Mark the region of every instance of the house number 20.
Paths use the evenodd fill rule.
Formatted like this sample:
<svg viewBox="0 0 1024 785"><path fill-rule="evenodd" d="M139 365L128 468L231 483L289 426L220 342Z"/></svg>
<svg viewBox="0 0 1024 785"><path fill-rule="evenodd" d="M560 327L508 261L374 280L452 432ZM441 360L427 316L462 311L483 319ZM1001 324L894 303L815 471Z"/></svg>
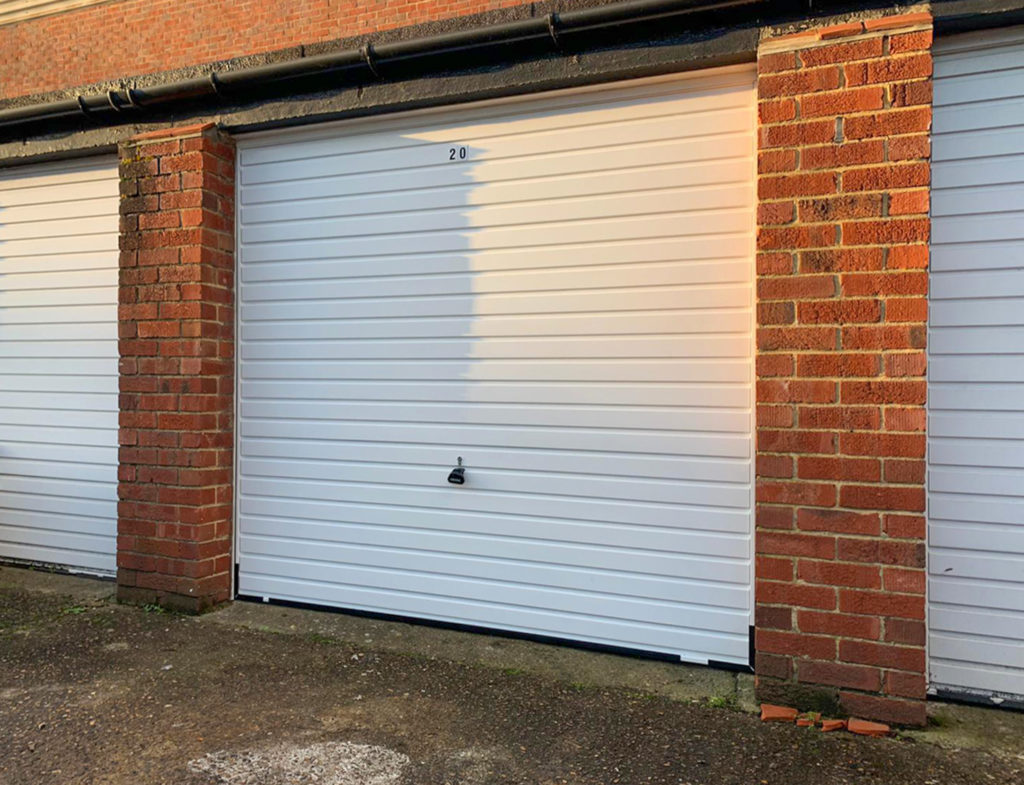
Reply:
<svg viewBox="0 0 1024 785"><path fill-rule="evenodd" d="M467 158L467 147L459 147L457 148L453 147L449 149L449 161L464 160Z"/></svg>

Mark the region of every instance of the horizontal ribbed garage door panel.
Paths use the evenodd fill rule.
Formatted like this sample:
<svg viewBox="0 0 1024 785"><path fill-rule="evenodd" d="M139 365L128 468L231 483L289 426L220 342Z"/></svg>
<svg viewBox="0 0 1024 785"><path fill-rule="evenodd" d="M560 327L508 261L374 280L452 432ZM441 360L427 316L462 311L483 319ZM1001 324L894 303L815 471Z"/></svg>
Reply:
<svg viewBox="0 0 1024 785"><path fill-rule="evenodd" d="M102 270L109 268L110 252L90 252L20 257L0 257L0 276L15 273L56 273L65 272L76 273L82 271Z"/></svg>
<svg viewBox="0 0 1024 785"><path fill-rule="evenodd" d="M44 374L29 376L0 376L0 391L30 392L45 390L45 394L52 393L75 397L79 389L89 403L85 408L98 411L100 407L94 405L96 399L92 394L102 395L109 391L109 381L102 377L68 376L55 376ZM117 404L116 399L113 403L115 409Z"/></svg>
<svg viewBox="0 0 1024 785"><path fill-rule="evenodd" d="M701 384L687 384L591 382L586 384L566 382L480 382L467 389L465 384L445 381L418 381L414 387L402 381L380 380L323 381L312 379L301 379L284 389L277 381L265 381L255 377L247 387L252 401L263 399L281 400L326 398L330 400L347 400L440 402L605 405L629 404L647 406L705 406L710 398L718 408L747 408L748 398L742 386L709 386Z"/></svg>
<svg viewBox="0 0 1024 785"><path fill-rule="evenodd" d="M386 503L395 506L421 508L440 506L448 509L496 514L514 510L514 514L557 517L575 520L670 527L685 526L688 520L706 531L728 526L744 509L726 506L693 505L624 501L609 497L593 499L568 495L545 495L523 491L514 493L486 489L469 494L446 488L326 482L255 478L241 483L243 492L253 496L282 497L342 503Z"/></svg>
<svg viewBox="0 0 1024 785"><path fill-rule="evenodd" d="M1024 396L1024 384L996 384L981 382L960 382L953 383L934 383L930 385L929 398L933 410L937 412L950 409L975 410L980 411L1004 409L1006 397Z"/></svg>
<svg viewBox="0 0 1024 785"><path fill-rule="evenodd" d="M968 160L990 158L994 156L1011 156L1024 154L1024 142L1013 128L994 128L996 129L974 130L944 134L936 137L933 146L933 154L939 163L953 159L961 162Z"/></svg>
<svg viewBox="0 0 1024 785"><path fill-rule="evenodd" d="M22 215L22 222L14 223L14 218L6 215L4 223L0 224L0 242L5 242L30 239L44 239L51 242L53 237L64 238L87 235L109 236L109 216L116 213L118 206L118 200L101 200L102 204L88 211L97 214L84 217L48 217L46 209L36 209L40 214L37 219L28 220L31 210L17 210L14 215Z"/></svg>
<svg viewBox="0 0 1024 785"><path fill-rule="evenodd" d="M605 478L552 473L524 478L519 474L490 470L482 481L473 485L483 492L489 491L515 493L521 491L524 480L529 482L532 493L591 498L604 498L647 501L657 503L710 505L728 507L746 507L745 488L737 486L686 483L681 481L648 480L621 481L612 485ZM316 480L342 482L363 482L404 487L436 487L437 470L433 467L384 466L351 466L290 460L280 462L250 461L251 473L257 477L279 477L300 480Z"/></svg>
<svg viewBox="0 0 1024 785"><path fill-rule="evenodd" d="M108 302L97 305L77 305L18 308L16 304L9 308L5 308L5 327L16 325L38 325L49 332L43 334L51 334L55 325L68 325L72 326L85 325L90 337L96 337L94 325L109 324L110 307ZM30 334L21 329L21 336ZM111 288L110 293L116 294L116 288ZM64 327L65 331L72 327ZM24 336L18 340L25 340Z"/></svg>
<svg viewBox="0 0 1024 785"><path fill-rule="evenodd" d="M480 162L499 167L509 159L540 158L539 167L522 169L515 178L544 176L551 173L544 162L557 154L564 159L558 166L577 164L576 153L591 157L595 151L640 144L645 146L671 141L681 160L690 160L688 148L714 141L720 152L715 158L745 156L749 119L748 107L693 112L682 125L677 112L663 116L633 116L633 106L611 110L606 104L590 111L580 110L572 120L578 124L540 129L541 121L507 120L503 134L487 135L470 126L445 127L443 131L404 130L399 132L343 137L324 143L298 143L293 149L297 157L265 163L252 162L249 151L242 151L242 186L266 183L401 169L447 167L469 178L490 182L503 180L506 169L480 167ZM444 144L467 147L466 159L449 160ZM582 133L592 137L581 144ZM704 160L703 155L691 159Z"/></svg>
<svg viewBox="0 0 1024 785"><path fill-rule="evenodd" d="M314 227L333 217L429 211L434 212L447 208L465 209L468 202L474 206L474 226L484 225L481 218L496 222L509 222L514 217L536 210L538 205L568 209L572 199L600 200L627 190L641 190L648 193L664 193L666 189L672 190L680 207L710 209L742 206L751 187L740 185L725 185L696 189L692 187L694 167L707 164L682 163L627 171L611 179L604 171L570 176L564 175L541 182L514 180L485 187L475 183L462 183L456 175L449 175L452 184L438 183L436 187L368 194L356 191L349 196L254 205L242 209L242 219L260 228L263 235L269 235L275 223L292 220ZM743 162L726 164L737 175ZM366 188L378 179L367 176ZM543 186L544 200L538 200L538 191ZM635 204L642 204L643 199L636 199ZM489 205L489 212L479 210Z"/></svg>
<svg viewBox="0 0 1024 785"><path fill-rule="evenodd" d="M729 69L711 74L617 85L244 138L239 152L239 544L241 593L486 626L746 665L751 611L752 390L754 101L750 69ZM460 488L444 481L459 457L465 462L468 483Z"/></svg>
<svg viewBox="0 0 1024 785"><path fill-rule="evenodd" d="M1024 161L1024 155L968 159L961 161L942 161L932 160L932 179L933 197L943 199L942 190L949 188L1014 185L1019 184L1019 176L1014 172ZM962 214L970 214L969 209Z"/></svg>
<svg viewBox="0 0 1024 785"><path fill-rule="evenodd" d="M615 169L650 165L650 161L669 156L662 148L671 144L673 151L667 163L705 162L709 159L732 159L742 157L748 152L745 135L741 130L727 136L698 136L688 139L673 140L672 135L686 129L674 119L622 125L602 139L603 144L581 152L580 131L569 129L554 136L524 137L491 147L491 139L479 144L452 142L458 147L467 146L467 162L455 162L451 168L441 142L393 152L382 150L349 157L343 155L322 159L293 161L261 167L257 174L243 168L243 186L305 178L344 177L405 169L417 170L444 167L452 170L445 176L450 183L454 175L462 174L461 182L504 182L525 177L540 179L601 169L600 156L617 155L622 148L637 146L646 148L618 159ZM411 188L423 188L423 183L417 178ZM563 152L561 160L553 160L552 154ZM243 197L243 211L249 200ZM658 136L652 139L647 136L653 132Z"/></svg>
<svg viewBox="0 0 1024 785"><path fill-rule="evenodd" d="M955 299L956 300L1002 298L1018 297L1024 294L1024 289L1018 271L1009 270L987 271L982 270L966 272L956 271L936 271L935 281L932 290L932 297L937 300ZM1024 319L1024 315L1012 325L1019 325ZM994 228L999 222L993 219L990 223ZM983 308L985 303L978 303L976 307Z"/></svg>
<svg viewBox="0 0 1024 785"><path fill-rule="evenodd" d="M45 376L54 370L55 364L53 357L28 357L10 358L4 360L4 368L6 372L14 374L34 376ZM110 370L109 358L96 357L80 359L73 363L62 364L67 368L67 374L71 376L98 376L107 375ZM70 359L66 353L64 359Z"/></svg>
<svg viewBox="0 0 1024 785"><path fill-rule="evenodd" d="M975 667L960 663L952 665L943 660L932 667L931 677L935 683L946 685L971 685L971 690L980 692L1016 695L1024 694L1024 677L1017 668L1007 668L1003 669Z"/></svg>
<svg viewBox="0 0 1024 785"><path fill-rule="evenodd" d="M71 345L65 341L35 340L22 343L13 343L0 346L0 358L14 358L27 357L39 359L71 359L75 357L94 358L105 358L110 356L112 350L116 352L117 348L117 341L94 341L80 340Z"/></svg>
<svg viewBox="0 0 1024 785"><path fill-rule="evenodd" d="M973 327L986 327L1013 324L1019 309L1018 300L1011 298L999 299L994 298L986 300L984 309L976 308L963 309L956 301L933 301L930 306L930 319L935 329L954 326Z"/></svg>
<svg viewBox="0 0 1024 785"><path fill-rule="evenodd" d="M592 518L588 521L595 524L638 525L687 530L746 534L745 522L749 520L742 510L735 510L679 507L673 515L654 515L658 508L641 510L647 517L635 515L624 520L615 520L615 513L622 510L612 510L606 505L601 505L603 518ZM254 495L253 503L242 502L240 507L253 515L261 514L296 517L312 520L347 520L350 513L344 512L354 503L362 516L367 505L382 504L377 497L363 493L370 501L363 506L355 494L355 499L314 501L299 499L280 502L267 495ZM565 511L572 513L580 512L580 505L565 504L546 506L542 504L522 505L516 503L514 518L508 518L510 534L515 535L515 527L521 517L557 519ZM479 515L481 520L494 516L509 515L500 504L507 506L507 497L499 496L449 507L450 511L462 515ZM395 505L383 504L379 514L385 516L389 522L400 522L413 514L417 522L432 512L421 507L394 510ZM420 494L421 500L427 495Z"/></svg>
<svg viewBox="0 0 1024 785"><path fill-rule="evenodd" d="M957 437L987 439L1024 438L1024 412L1006 411L1002 412L984 411L983 412L945 413L936 413L931 423L933 437Z"/></svg>
<svg viewBox="0 0 1024 785"><path fill-rule="evenodd" d="M73 523L74 536L97 537L109 541L110 522L108 517L93 517L87 514L63 513L55 514L37 510L4 508L4 526L8 527L8 531L20 530L21 537L26 542L38 542L40 537L52 538L69 536L69 522ZM96 553L97 559L104 554Z"/></svg>
<svg viewBox="0 0 1024 785"><path fill-rule="evenodd" d="M119 180L117 162L111 158L16 168L0 174L0 469L0 558L52 563L80 570L108 573L114 570L117 501L118 367L117 341Z"/></svg>
<svg viewBox="0 0 1024 785"><path fill-rule="evenodd" d="M955 244L982 241L1024 240L1024 226L1022 222L1023 214L1001 213L994 215L976 215L950 216L937 224L932 236L934 242ZM941 297L953 296L944 290ZM1000 274L994 274L989 277L998 278ZM942 282L949 285L952 281Z"/></svg>
<svg viewBox="0 0 1024 785"><path fill-rule="evenodd" d="M403 422L463 425L504 425L603 428L613 417L620 428L683 431L709 430L723 432L746 433L749 429L749 416L741 411L696 410L640 408L624 413L608 407L594 408L543 406L501 406L462 402L402 405L395 403L349 402L336 403L296 402L290 404L290 419L368 421L387 419ZM266 403L246 402L241 416L256 419L279 416L280 406L275 400Z"/></svg>
<svg viewBox="0 0 1024 785"><path fill-rule="evenodd" d="M964 662L981 661L991 666L1012 668L1020 664L1020 643L1012 640L997 640L987 639L979 643L972 634L964 636L942 635L935 637L933 645L938 646L945 653L946 658ZM998 617L992 617L989 621L1003 621Z"/></svg>
<svg viewBox="0 0 1024 785"><path fill-rule="evenodd" d="M579 337L529 337L489 340L483 347L476 336L443 340L359 340L346 342L334 341L283 341L270 344L248 343L243 349L246 361L319 359L326 360L422 360L426 359L457 360L471 353L475 360L501 360L529 358L548 360L605 358L736 358L749 354L749 337L741 333L734 336L662 337L648 336L626 337L611 336ZM101 352L105 347L92 344L82 344L85 351ZM47 350L56 350L60 347L43 343L40 356L47 356ZM17 349L11 349L9 356L16 356ZM4 350L0 347L0 356L4 356Z"/></svg>
<svg viewBox="0 0 1024 785"><path fill-rule="evenodd" d="M19 464L22 471L27 474L36 473L45 469L48 477L60 483L69 480L78 480L90 483L102 484L109 480L109 469L107 463L86 462L79 460L62 462L33 459L22 459ZM110 498L104 488L102 498ZM75 453L80 453L81 449L76 449ZM24 449L24 453L31 452Z"/></svg>
<svg viewBox="0 0 1024 785"><path fill-rule="evenodd" d="M101 500L117 500L116 489L112 489L107 478L101 481L89 480L71 480L63 476L38 477L18 475L7 477L4 488L12 493L35 494L48 496L71 495L80 500L90 499ZM22 463L21 470L26 470L31 467Z"/></svg>
<svg viewBox="0 0 1024 785"><path fill-rule="evenodd" d="M945 41L940 51L942 56L935 61L934 72L937 78L947 79L953 77L975 74L982 74L1016 68L1022 64L1020 53L1013 48L1004 48L999 46L1001 38L1016 40L1015 30L1009 29L1005 31L992 31L984 37L984 43L967 36Z"/></svg>
<svg viewBox="0 0 1024 785"><path fill-rule="evenodd" d="M1019 501L966 495L933 493L931 497L932 501L932 518L936 520L965 521L972 521L980 523L1007 524L1016 524L1019 520L1020 509Z"/></svg>
<svg viewBox="0 0 1024 785"><path fill-rule="evenodd" d="M1019 583L997 583L999 591L993 591L993 584L984 580L958 578L933 574L929 586L929 594L933 613L946 609L961 609L967 612L981 610L986 612L997 611L1007 611L1024 615L1024 587ZM989 630L989 636L1000 638L1011 628L1001 626ZM1019 638L1018 634L1014 632L1014 637ZM932 625L936 629L942 628Z"/></svg>
<svg viewBox="0 0 1024 785"><path fill-rule="evenodd" d="M275 243L394 233L398 221L404 233L462 230L467 227L477 230L525 224L568 222L582 220L591 221L605 216L615 218L661 212L669 200L676 212L693 212L708 217L711 232L719 225L728 226L729 213L741 209L750 199L750 187L731 186L699 190L671 188L634 193L617 193L586 197L577 195L566 198L475 206L471 215L467 217L465 199L459 199L459 194L450 194L451 205L434 209L416 208L417 197L388 199L392 210L380 212L364 198L352 197L353 205L339 204L336 210L344 216L330 216L309 220L275 221L253 225L244 238L247 244ZM362 209L350 209L357 203Z"/></svg>
<svg viewBox="0 0 1024 785"><path fill-rule="evenodd" d="M1016 624L1019 624L1019 618L1010 613L991 612L981 613L974 611L952 609L936 610L933 620L945 630L958 635L989 634L994 629L1004 629L1007 633L1006 642L1013 643L1013 632Z"/></svg>
<svg viewBox="0 0 1024 785"><path fill-rule="evenodd" d="M89 566L103 563L99 553L109 539L109 535L100 523L103 519L90 519L86 517L79 517L69 521L68 518L52 516L53 529L45 529L38 524L47 520L43 514L35 513L27 526L18 526L14 524L0 524L0 536L5 540L17 540L9 546L12 551L10 558L26 558L18 555L20 549L59 551L70 551L84 554L81 559L84 563L78 566ZM89 533L90 523L95 523L96 534ZM69 523L73 523L74 531L69 531ZM53 561L53 559L39 559L39 561Z"/></svg>
<svg viewBox="0 0 1024 785"><path fill-rule="evenodd" d="M940 124L947 133L984 129L989 127L1012 126L1024 123L1024 99L1014 97L993 101L987 105L984 113L980 113L970 105L936 108L934 112L933 122Z"/></svg>
<svg viewBox="0 0 1024 785"><path fill-rule="evenodd" d="M751 458L749 439L744 435L721 435L698 433L658 433L616 430L589 430L565 428L494 427L469 425L373 423L323 422L245 420L242 425L243 437L317 439L352 441L420 443L424 444L482 446L495 444L510 448L556 449L646 453L726 458Z"/></svg>
<svg viewBox="0 0 1024 785"><path fill-rule="evenodd" d="M117 428L118 416L116 412L102 412L83 410L50 410L46 418L46 425L54 427L84 428L108 430ZM10 407L0 410L0 424L9 425L19 425L38 415L39 408L18 408Z"/></svg>
<svg viewBox="0 0 1024 785"><path fill-rule="evenodd" d="M387 570L403 574L422 573L452 579L454 587L471 580L473 590L478 588L477 581L527 585L553 595L545 602L534 602L528 593L516 599L522 604L558 610L570 610L576 599L555 599L553 588L601 594L602 614L635 620L643 599L663 600L643 620L671 625L671 614L678 603L687 604L687 614L704 614L703 624L693 626L743 634L749 620L743 606L729 616L702 595L703 582L710 580L723 584L743 585L747 578L734 570L735 561L708 557L677 557L668 564L672 557L619 550L605 552L576 545L560 549L557 544L543 543L531 549L510 545L507 540L462 536L457 550L440 551L413 547L414 537L407 540L402 529L392 533L401 539L397 546L394 539L382 547L319 539L304 541L298 536L283 542L273 536L261 537L254 533L251 545L253 554L260 557L302 560L309 563L367 567L375 576L365 585L387 588ZM498 586L495 592L452 590L452 596L489 601L510 601L506 588ZM618 568L627 558L636 571L625 571ZM310 558L309 545L317 548L317 559ZM443 593L424 586L425 593ZM347 526L341 529L342 537L349 530ZM695 601L687 603L688 593Z"/></svg>
<svg viewBox="0 0 1024 785"><path fill-rule="evenodd" d="M696 301L704 309L725 309L749 307L747 286L725 284L713 288L691 287L684 293L677 287L648 288L641 291L633 290L628 297L620 290L607 291L507 294L459 294L451 296L405 297L345 300L343 309L334 301L268 302L243 305L242 318L252 322L306 319L333 319L341 313L347 318L443 317L448 316L483 317L491 315L515 315L584 312L667 310L678 307L683 294L690 294L684 299Z"/></svg>
<svg viewBox="0 0 1024 785"><path fill-rule="evenodd" d="M957 469L945 469L937 466L931 473L931 486L934 491L952 493L971 493L1016 496L1024 483L1024 472L987 469L981 470ZM1020 534L1024 537L1024 526ZM990 532L987 536L992 536Z"/></svg>
<svg viewBox="0 0 1024 785"><path fill-rule="evenodd" d="M521 249L478 251L473 254L473 270L479 272L531 270L542 271L552 267L555 274L564 275L578 274L580 269L564 271L566 253L585 249L585 266L591 274L599 274L594 268L599 265L627 265L631 263L648 264L667 262L736 261L748 254L743 238L719 237L654 239L599 243L561 244ZM241 272L244 283L336 278L341 274L358 279L405 276L409 274L410 265L414 265L418 276L466 272L465 259L458 255L439 253L422 253L418 247L413 247L398 255L347 256L315 260L291 260L248 264Z"/></svg>
<svg viewBox="0 0 1024 785"><path fill-rule="evenodd" d="M472 282L465 272L411 276L396 280L400 276L365 277L343 282L313 277L300 281L271 281L264 283L250 282L248 288L252 295L252 301L273 300L417 296L449 294L463 287L477 295L574 289L627 289L636 286L636 280L643 280L646 286L671 286L719 284L725 282L744 282L748 266L744 260L715 263L696 262L681 265L676 261L651 265L617 264L613 266L565 269L521 270L490 273L486 281ZM632 293L626 292L622 296L627 299ZM294 272L300 275L303 271L300 267Z"/></svg>
<svg viewBox="0 0 1024 785"><path fill-rule="evenodd" d="M930 377L937 383L953 383L963 380L972 380L979 383L1000 382L1024 382L1024 369L1017 363L1008 363L1004 355L974 355L972 356L936 356L930 367ZM1013 388L1008 387L1004 392L1008 392Z"/></svg>
<svg viewBox="0 0 1024 785"><path fill-rule="evenodd" d="M117 286L97 287L60 289L26 290L18 291L14 289L0 292L0 308L12 312L11 323L20 322L18 310L43 306L72 307L80 305L108 305L112 296L116 299L117 293ZM31 313L27 318L32 318Z"/></svg>
<svg viewBox="0 0 1024 785"><path fill-rule="evenodd" d="M303 576L311 580L353 584L370 589L395 590L489 603L512 603L564 613L578 612L581 602L590 602L604 617L616 620L679 627L690 625L694 629L745 636L749 618L744 610L729 614L720 609L684 606L679 600L686 594L678 582L641 576L634 580L628 575L574 569L564 564L554 566L489 559L477 559L392 548L381 549L349 547L318 542L314 544L323 560L304 560ZM300 541L279 542L251 538L252 560L262 573L272 577L285 559L302 559L309 545ZM667 594L673 601L660 602L658 594ZM414 561L416 569L407 569Z"/></svg>
<svg viewBox="0 0 1024 785"><path fill-rule="evenodd" d="M255 536L271 537L286 528L298 539L351 543L384 547L393 546L399 536L403 547L422 550L494 556L494 541L500 541L501 557L544 563L558 563L618 570L622 567L621 553L626 552L646 560L645 572L679 578L679 564L691 564L694 558L712 556L730 559L750 557L749 542L742 534L648 527L643 532L645 550L636 549L636 532L631 526L522 516L510 521L507 517L462 513L451 509L417 512L415 520L416 528L393 526L394 514L388 510L373 506L345 505L342 509L346 520L334 522L265 516L255 512L262 504L257 501L247 503L246 512L251 519L250 532ZM735 586L723 586L717 596L713 593L701 599L701 604L745 608L745 596Z"/></svg>
<svg viewBox="0 0 1024 785"><path fill-rule="evenodd" d="M556 360L530 363L511 360L492 360L472 371L472 380L479 381L523 382L615 382L625 377L637 382L661 382L750 383L750 366L745 362L681 360L676 364L622 358L618 361ZM322 360L314 370L299 362L249 361L250 379L324 379L442 381L459 375L466 370L466 362L424 361L408 360L389 362ZM24 369L39 369L43 364L23 361ZM710 403L705 395L704 404Z"/></svg>
<svg viewBox="0 0 1024 785"><path fill-rule="evenodd" d="M929 340L937 354L961 354L968 355L989 354L1016 354L1024 343L1024 326L1002 327L960 326L956 329L946 330L939 326L933 326Z"/></svg>
<svg viewBox="0 0 1024 785"><path fill-rule="evenodd" d="M972 188L965 187L959 189L954 193L939 190L931 204L932 216L967 215L984 214L1000 212L1014 212L1024 210L1024 185L1015 183L1001 186L984 186Z"/></svg>
<svg viewBox="0 0 1024 785"><path fill-rule="evenodd" d="M662 455L653 456L605 451L585 453L555 449L520 449L506 447L475 447L462 445L462 455L467 464L482 469L528 470L538 472L564 472L588 475L607 475L620 472L631 477L678 480L683 479L744 483L748 478L746 460L691 458ZM255 459L273 457L299 459L315 454L323 461L386 464L390 463L433 466L439 447L433 444L424 445L287 439L279 440L263 440L254 438L246 440L244 455Z"/></svg>
<svg viewBox="0 0 1024 785"><path fill-rule="evenodd" d="M545 246L670 237L678 234L717 235L735 234L748 228L743 211L710 211L706 213L666 212L658 216L619 215L551 222L546 235L539 235L533 226L496 227L486 231L469 227L458 230L417 230L387 234L356 234L282 242L262 242L246 248L246 256L255 263L369 255L395 255L414 247L418 252L451 253L514 248L533 248Z"/></svg>
<svg viewBox="0 0 1024 785"><path fill-rule="evenodd" d="M287 195L296 193L293 181L246 186L239 212L242 218L252 217L256 221L274 220L273 209L279 207L286 211L281 216L298 215L307 218L336 213L338 202L351 203L356 195L370 199L369 206L381 203L372 199L376 193L385 193L397 198L433 193L425 204L447 203L453 190L463 194L465 200L476 200L481 204L495 204L504 195L531 193L537 199L536 188L543 187L546 198L553 199L581 192L588 183L596 187L588 195L615 193L623 187L607 178L608 151L579 152L570 158L535 159L530 162L534 177L524 178L519 160L482 162L473 166L474 182L468 182L463 169L433 167L420 168L412 185L407 171L401 170L339 175L302 181L302 191L298 203L310 208L308 213L288 209L297 201ZM735 189L748 169L746 156L722 157L722 145L714 139L693 141L684 148L670 141L614 149L619 174L631 175L646 188L666 187L683 177L706 182L710 188L726 184Z"/></svg>
<svg viewBox="0 0 1024 785"><path fill-rule="evenodd" d="M81 393L69 392L31 392L9 391L0 386L0 408L30 408L34 409L43 408L64 409L72 407L76 407L83 411L117 412L117 402L111 400L109 396L101 393L92 394L85 392Z"/></svg>
<svg viewBox="0 0 1024 785"><path fill-rule="evenodd" d="M9 510L27 512L51 513L68 517L67 529L73 532L74 516L81 516L93 518L106 518L108 527L106 538L108 545L112 535L110 529L110 513L112 501L108 499L83 499L69 495L75 491L69 488L68 493L57 496L32 494L15 489L10 492L0 490L0 506L5 512ZM57 531L54 538L54 545L57 549L64 547L64 537L69 531ZM107 554L100 554L109 560L113 558L113 552Z"/></svg>
<svg viewBox="0 0 1024 785"><path fill-rule="evenodd" d="M705 335L719 333L741 333L746 327L750 314L738 309L731 311L677 311L604 314L601 320L593 320L589 314L551 314L540 320L527 316L495 316L475 318L473 324L473 337L510 338L592 335L667 334ZM399 339L414 328L417 340L433 338L463 338L468 324L463 316L415 318L415 325L410 324L410 319L393 318L367 319L326 319L306 322L298 321L272 322L253 325L246 345L254 345L261 341L343 340L347 339L366 340Z"/></svg>
<svg viewBox="0 0 1024 785"><path fill-rule="evenodd" d="M299 581L260 574L252 579L252 592L289 601L337 604L339 595L344 597L347 608L503 629L508 631L552 636L620 647L627 640L636 648L658 651L669 647L685 660L700 661L716 655L727 661L742 662L747 658L748 634L704 633L679 627L627 622L593 615L568 614L502 604L463 600L447 596L427 595L429 606L419 596L399 591L376 590L354 583L349 584L311 579ZM345 571L342 567L332 571L342 577Z"/></svg>
<svg viewBox="0 0 1024 785"><path fill-rule="evenodd" d="M38 323L22 324L5 324L5 334L10 341L57 342L61 340L62 336L66 336L69 328L66 323L60 323L42 324ZM111 343L105 341L109 335L109 326L101 322L93 323L75 323L75 337L83 341L102 341L106 344Z"/></svg>
<svg viewBox="0 0 1024 785"><path fill-rule="evenodd" d="M87 227L93 231L103 233L109 230L109 226L98 222L119 210L119 197L109 197L109 184L101 182L94 184L105 189L101 197L84 201L81 193L75 196L73 201L62 201L32 202L16 206L8 204L4 210L4 219L11 224L23 221L34 223L44 221L63 233L72 233L74 229ZM8 237L21 236L25 237L39 236L39 227L22 224L16 231L13 226L6 226L0 233Z"/></svg>
<svg viewBox="0 0 1024 785"><path fill-rule="evenodd" d="M75 235L61 235L50 238L31 238L6 241L4 245L4 256L9 259L24 259L24 257L42 257L51 258L55 255L95 254L101 252L118 252L118 233L100 232Z"/></svg>
<svg viewBox="0 0 1024 785"><path fill-rule="evenodd" d="M1024 30L1012 29L947 39L938 49L935 70L929 360L929 439L928 456L930 680L934 686L984 694L1024 695L1024 444L1024 161Z"/></svg>
<svg viewBox="0 0 1024 785"><path fill-rule="evenodd" d="M5 292L12 292L25 289L80 288L104 288L109 287L109 270L99 269L90 269L86 270L67 270L32 273L23 273L16 276L11 275L11 280L5 282Z"/></svg>
<svg viewBox="0 0 1024 785"><path fill-rule="evenodd" d="M49 545L25 543L26 536L36 536L40 531L34 526L26 530L0 525L0 545L5 559L23 562L67 566L71 571L107 575L114 572L113 557L105 554L111 541L111 535L89 539L73 538L66 542L62 540L68 527L76 523L69 519L64 529L48 532L44 538Z"/></svg>
<svg viewBox="0 0 1024 785"><path fill-rule="evenodd" d="M998 553L1005 552L1015 552L1024 547L1024 527L991 525L979 530L978 527L942 522L932 526L930 542L933 546L939 548L957 548L964 540L964 536L976 531L981 531L984 536L976 538L974 550L978 550Z"/></svg>
<svg viewBox="0 0 1024 785"><path fill-rule="evenodd" d="M679 96L686 94L689 118L694 119L705 113L746 107L746 96L717 88L703 89L700 80L648 84L639 94L633 87L608 88L572 93L548 94L539 102L531 96L478 106L469 113L460 114L446 108L421 113L347 124L342 133L337 126L309 130L290 144L279 136L250 142L242 152L241 160L244 165L256 169L265 164L420 145L427 141L452 142L471 138L479 141L533 132L550 133L565 129L593 129L627 120L677 116ZM690 135L684 127L673 137ZM739 131L747 127L741 121Z"/></svg>
<svg viewBox="0 0 1024 785"><path fill-rule="evenodd" d="M965 554L945 550L941 548L933 548L931 555L932 568L937 572L953 574L963 578L1015 582L1021 578L1020 559L1014 554L1002 556L974 551Z"/></svg>

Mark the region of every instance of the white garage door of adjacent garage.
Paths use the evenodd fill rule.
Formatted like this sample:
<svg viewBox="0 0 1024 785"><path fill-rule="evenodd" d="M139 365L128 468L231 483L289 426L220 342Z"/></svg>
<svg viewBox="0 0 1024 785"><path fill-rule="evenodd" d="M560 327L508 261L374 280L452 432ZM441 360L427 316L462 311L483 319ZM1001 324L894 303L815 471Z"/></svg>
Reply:
<svg viewBox="0 0 1024 785"><path fill-rule="evenodd" d="M55 564L80 570L104 573L114 571L117 510L118 382L117 314L119 177L116 158L107 158L16 168L0 174L0 558Z"/></svg>
<svg viewBox="0 0 1024 785"><path fill-rule="evenodd" d="M933 687L1024 697L1024 30L1019 29L951 38L937 50L933 158L933 233L929 352L929 520L930 674Z"/></svg>
<svg viewBox="0 0 1024 785"><path fill-rule="evenodd" d="M411 616L746 665L751 614L753 158L755 117L752 68L684 78L659 79L263 136L243 141L240 154L240 296L239 593ZM467 473L464 486L446 482L461 456Z"/></svg>

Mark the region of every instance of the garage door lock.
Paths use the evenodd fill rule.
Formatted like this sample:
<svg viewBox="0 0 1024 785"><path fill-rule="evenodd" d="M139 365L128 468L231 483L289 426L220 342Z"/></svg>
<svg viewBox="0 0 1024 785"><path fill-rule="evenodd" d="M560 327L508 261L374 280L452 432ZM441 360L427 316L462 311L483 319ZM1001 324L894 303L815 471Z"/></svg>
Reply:
<svg viewBox="0 0 1024 785"><path fill-rule="evenodd" d="M462 465L463 458L458 456L458 466L451 471L447 479L449 483L454 484L461 485L465 483L465 469Z"/></svg>

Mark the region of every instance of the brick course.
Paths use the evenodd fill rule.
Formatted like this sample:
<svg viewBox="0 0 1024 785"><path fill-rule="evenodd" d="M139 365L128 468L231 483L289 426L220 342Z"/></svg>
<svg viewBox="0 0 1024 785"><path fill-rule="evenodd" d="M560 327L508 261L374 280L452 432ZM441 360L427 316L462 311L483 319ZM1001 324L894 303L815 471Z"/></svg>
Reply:
<svg viewBox="0 0 1024 785"><path fill-rule="evenodd" d="M159 603L197 612L230 598L233 461L234 309L234 147L213 126L199 126L139 136L121 146L120 365L120 451L118 545L118 597L124 600Z"/></svg>
<svg viewBox="0 0 1024 785"><path fill-rule="evenodd" d="M766 42L759 59L758 450L757 515L757 671L761 690L778 698L791 683L794 700L806 702L806 685L827 690L846 712L911 724L924 722L924 429L927 287L931 32L927 15L916 14L808 32Z"/></svg>
<svg viewBox="0 0 1024 785"><path fill-rule="evenodd" d="M256 0L118 0L100 5L0 27L0 52L19 53L0 62L0 99L175 69L325 42L520 5L522 0Z"/></svg>

